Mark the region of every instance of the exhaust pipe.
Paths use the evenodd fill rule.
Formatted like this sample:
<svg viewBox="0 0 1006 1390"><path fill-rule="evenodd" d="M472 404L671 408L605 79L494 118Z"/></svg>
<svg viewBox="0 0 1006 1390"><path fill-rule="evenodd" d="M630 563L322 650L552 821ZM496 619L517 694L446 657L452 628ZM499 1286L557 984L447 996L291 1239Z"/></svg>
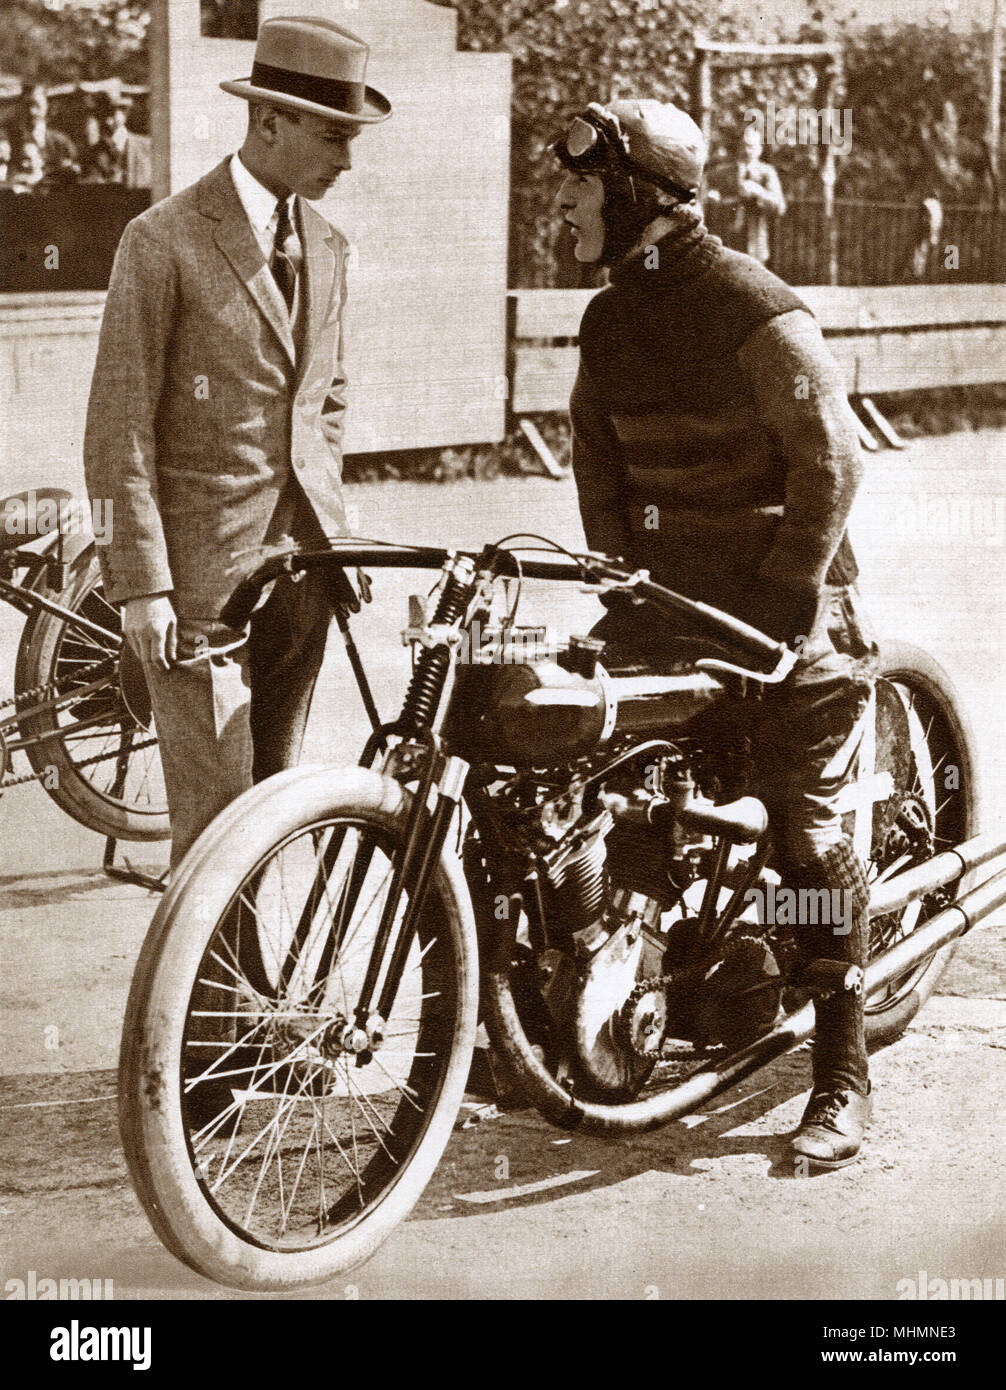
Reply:
<svg viewBox="0 0 1006 1390"><path fill-rule="evenodd" d="M915 899L926 895L995 859L1006 852L1006 843L1001 838L1001 831L979 835L912 868L874 887L870 901L870 916L875 917L901 910Z"/></svg>
<svg viewBox="0 0 1006 1390"><path fill-rule="evenodd" d="M691 1113L775 1059L791 1051L813 1035L816 1022L813 1002L787 1017L769 1033L715 1063L694 1072L664 1094L610 1107L571 1095L552 1077L527 1042L505 977L493 974L489 979L488 1001L500 1018L507 1059L518 1075L526 1076L537 1106L557 1126L600 1134L636 1132L654 1128ZM948 943L970 931L991 913L1006 904L1006 865L872 960L865 969L863 991L866 998L916 967ZM874 916L893 911L980 866L1006 854L1006 842L984 834L882 884L871 897L870 912Z"/></svg>

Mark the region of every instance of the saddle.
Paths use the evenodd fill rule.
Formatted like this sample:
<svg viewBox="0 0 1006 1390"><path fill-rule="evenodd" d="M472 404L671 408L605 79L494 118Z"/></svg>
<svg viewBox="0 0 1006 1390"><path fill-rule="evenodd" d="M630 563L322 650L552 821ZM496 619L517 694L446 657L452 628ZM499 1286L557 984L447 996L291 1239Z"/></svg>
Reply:
<svg viewBox="0 0 1006 1390"><path fill-rule="evenodd" d="M60 528L61 519L66 519L74 502L73 494L63 489L40 487L8 496L0 501L0 552L15 549L19 546L57 532Z"/></svg>

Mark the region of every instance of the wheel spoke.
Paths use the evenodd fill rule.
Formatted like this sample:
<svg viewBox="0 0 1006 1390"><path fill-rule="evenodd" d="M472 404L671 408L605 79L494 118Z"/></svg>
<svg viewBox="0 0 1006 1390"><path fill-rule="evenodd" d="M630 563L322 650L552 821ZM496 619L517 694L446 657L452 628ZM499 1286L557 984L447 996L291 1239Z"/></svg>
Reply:
<svg viewBox="0 0 1006 1390"><path fill-rule="evenodd" d="M122 649L118 613L104 596L94 550L84 554L57 602L81 620L97 623L104 633L83 629L71 618L43 611L29 648L34 663L29 684L44 696L30 704L28 715L21 711L21 732L35 744L25 749L36 773L43 773L53 763L61 776L47 788L57 803L95 829L127 839L160 818L168 835L166 794L155 773L160 763L156 754L139 752L157 744L126 712L119 689L118 666Z"/></svg>
<svg viewBox="0 0 1006 1390"><path fill-rule="evenodd" d="M394 873L394 853L384 834L367 825L335 822L304 829L276 846L239 884L208 935L188 1006L182 1087L192 1154L203 1178L202 1190L231 1226L276 1249L297 1249L330 1239L348 1222L365 1218L423 1140L453 1045L447 985L458 976L449 939L428 921L432 893L405 962L397 999L378 1037L362 1056L346 1051L358 1022L356 1008ZM432 1011L445 1022L431 1027Z"/></svg>

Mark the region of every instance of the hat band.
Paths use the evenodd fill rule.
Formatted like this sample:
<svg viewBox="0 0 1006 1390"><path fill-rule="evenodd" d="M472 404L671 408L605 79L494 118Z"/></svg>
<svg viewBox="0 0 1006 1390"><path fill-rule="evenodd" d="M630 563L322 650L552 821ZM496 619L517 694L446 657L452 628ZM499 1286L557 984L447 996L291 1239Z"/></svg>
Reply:
<svg viewBox="0 0 1006 1390"><path fill-rule="evenodd" d="M255 62L252 69L251 84L283 94L314 102L337 111L356 114L364 111L365 84L340 80L323 78Z"/></svg>

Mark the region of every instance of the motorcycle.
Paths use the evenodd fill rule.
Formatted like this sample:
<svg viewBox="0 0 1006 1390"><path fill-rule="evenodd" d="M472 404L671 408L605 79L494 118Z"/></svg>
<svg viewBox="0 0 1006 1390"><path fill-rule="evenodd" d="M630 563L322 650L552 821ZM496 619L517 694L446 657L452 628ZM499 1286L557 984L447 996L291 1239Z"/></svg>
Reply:
<svg viewBox="0 0 1006 1390"><path fill-rule="evenodd" d="M849 820L869 859L871 936L867 970L825 958L802 963L792 927L757 909L758 895L778 891L765 808L750 787L750 739L731 717L788 676L796 653L729 615L680 595L603 557L507 539L476 554L342 540L330 550L273 557L233 595L223 619L240 628L277 574L357 565L438 570L432 594L412 597L404 640L413 646L414 669L397 719L380 723L368 688L361 686L375 725L357 767L305 766L273 777L235 800L194 845L160 904L139 957L124 1021L119 1080L120 1129L132 1179L153 1227L168 1249L202 1275L243 1290L288 1290L326 1280L367 1259L416 1203L446 1147L467 1087L478 1023L484 1022L501 1085L562 1128L614 1135L641 1132L691 1112L813 1034L814 1000L839 990L862 990L870 1045L892 1042L929 998L960 937L1006 900L1005 843L979 832L974 745L949 678L926 653L895 643L884 649L860 772L849 791ZM647 603L682 630L680 651L659 669L617 666L589 636L543 646L543 632L516 623L522 583L538 578Z"/></svg>

